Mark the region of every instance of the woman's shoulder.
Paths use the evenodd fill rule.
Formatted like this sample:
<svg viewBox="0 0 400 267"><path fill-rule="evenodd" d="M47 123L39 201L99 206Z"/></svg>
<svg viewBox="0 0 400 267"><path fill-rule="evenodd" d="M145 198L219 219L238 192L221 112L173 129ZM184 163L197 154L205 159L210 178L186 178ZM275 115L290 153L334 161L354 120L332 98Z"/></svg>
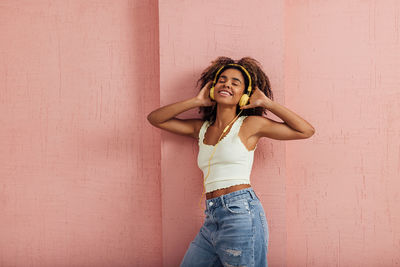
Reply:
<svg viewBox="0 0 400 267"><path fill-rule="evenodd" d="M243 123L246 122L251 122L249 123L259 121L260 117L261 117L263 116L255 115L242 115L241 117L243 121Z"/></svg>
<svg viewBox="0 0 400 267"><path fill-rule="evenodd" d="M244 115L240 116L243 117L244 121L259 121L266 118L262 117L264 116L256 115Z"/></svg>
<svg viewBox="0 0 400 267"><path fill-rule="evenodd" d="M245 115L247 116L243 116L243 122L244 128L246 128L250 135L253 135L259 128L259 127L266 118L262 117L264 116L256 115Z"/></svg>

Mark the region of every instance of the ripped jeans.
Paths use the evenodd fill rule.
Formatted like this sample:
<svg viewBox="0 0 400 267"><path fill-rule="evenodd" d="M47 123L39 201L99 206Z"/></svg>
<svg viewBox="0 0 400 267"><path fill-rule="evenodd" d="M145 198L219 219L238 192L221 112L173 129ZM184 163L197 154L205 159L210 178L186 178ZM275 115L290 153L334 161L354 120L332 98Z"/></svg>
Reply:
<svg viewBox="0 0 400 267"><path fill-rule="evenodd" d="M205 212L206 216L205 221L199 232L189 246L179 267L241 266L256 267L267 266L267 255L269 235L268 225L263 207L259 199L252 188L250 187L207 200L205 200L206 206Z"/></svg>

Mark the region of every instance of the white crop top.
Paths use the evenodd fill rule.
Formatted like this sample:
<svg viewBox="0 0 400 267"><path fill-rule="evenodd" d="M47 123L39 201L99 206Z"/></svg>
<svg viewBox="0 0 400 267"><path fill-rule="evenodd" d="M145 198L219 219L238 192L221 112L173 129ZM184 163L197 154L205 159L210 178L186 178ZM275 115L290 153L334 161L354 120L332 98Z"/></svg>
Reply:
<svg viewBox="0 0 400 267"><path fill-rule="evenodd" d="M205 120L200 130L198 142L199 146L199 150L197 162L200 168L203 172L205 178L210 168L209 175L205 181L206 193L219 189L241 184L250 184L250 176L253 164L254 152L257 147L250 151L247 149L238 136L239 131L244 119L248 116L239 116L230 128L227 134L221 139L216 148L213 156L208 167L209 160L214 150L214 146L205 144L203 142L205 134L211 122Z"/></svg>

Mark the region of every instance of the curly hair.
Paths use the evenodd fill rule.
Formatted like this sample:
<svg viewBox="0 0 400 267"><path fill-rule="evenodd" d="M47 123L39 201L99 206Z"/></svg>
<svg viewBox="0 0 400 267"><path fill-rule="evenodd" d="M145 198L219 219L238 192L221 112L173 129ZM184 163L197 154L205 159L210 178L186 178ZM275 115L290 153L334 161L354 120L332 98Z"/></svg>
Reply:
<svg viewBox="0 0 400 267"><path fill-rule="evenodd" d="M269 98L273 101L273 94L271 90L270 82L268 76L264 72L261 65L258 61L253 58L249 57L244 57L237 61L234 60L228 57L221 56L216 59L212 61L210 66L209 66L202 72L201 76L197 82L196 87L200 85L199 89L201 90L209 81L213 81L217 71L221 67L225 65L234 63L239 64L245 68L249 72L252 82L252 90L251 95L254 91L256 86ZM199 107L199 112L197 113L202 113L202 119L210 121L211 125L215 121L217 109L216 110L217 103L212 106L205 106ZM262 116L263 114L267 115L266 109L262 107L254 107L256 108L243 109L241 116L246 116L255 115ZM245 93L248 86L248 80L247 76L240 67L231 66L227 66L224 70L228 69L233 68L240 70L242 74L245 79ZM236 110L236 116L240 111L240 107L238 103ZM221 75L221 71L218 75Z"/></svg>

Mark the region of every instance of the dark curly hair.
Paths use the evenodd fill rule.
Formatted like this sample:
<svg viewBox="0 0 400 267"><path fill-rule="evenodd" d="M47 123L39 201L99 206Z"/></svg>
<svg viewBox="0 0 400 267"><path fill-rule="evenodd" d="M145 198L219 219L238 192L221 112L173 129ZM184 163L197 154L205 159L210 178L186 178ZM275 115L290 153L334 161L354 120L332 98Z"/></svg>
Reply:
<svg viewBox="0 0 400 267"><path fill-rule="evenodd" d="M252 90L251 95L254 91L256 86L269 98L273 101L273 96L269 79L262 69L261 65L258 61L253 58L249 57L244 57L237 61L234 60L228 57L221 56L216 59L212 61L210 66L205 69L202 73L201 76L197 82L196 87L200 85L199 89L201 90L209 81L213 81L217 71L224 65L234 63L239 64L245 68L249 73L252 80ZM216 110L217 103L212 106L205 106L199 107L199 111L202 115L202 119L210 121L211 125L215 121L217 108ZM262 107L254 107L256 108L243 109L241 116L246 116L255 115L262 116L263 114L267 115L266 109ZM242 74L245 79L245 93L249 82L247 76L240 67L228 66L222 70L233 68L240 70ZM236 111L236 116L240 111L240 107L238 103ZM223 72L221 71L218 76Z"/></svg>

